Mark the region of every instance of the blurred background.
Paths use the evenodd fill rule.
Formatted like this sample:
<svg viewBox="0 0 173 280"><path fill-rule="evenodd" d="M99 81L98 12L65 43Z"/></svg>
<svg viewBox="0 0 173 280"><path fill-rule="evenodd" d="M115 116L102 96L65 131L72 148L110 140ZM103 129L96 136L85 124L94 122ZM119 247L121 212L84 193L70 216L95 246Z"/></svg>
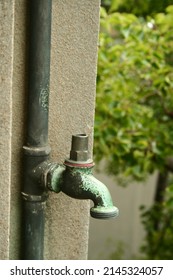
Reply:
<svg viewBox="0 0 173 280"><path fill-rule="evenodd" d="M89 259L173 259L173 182L172 178L173 164L173 20L173 1L169 0L146 1L140 0L105 0L101 2L100 19L100 33L98 51L98 66L94 149L94 158L97 168L95 175L109 187L115 204L120 210L120 216L114 220L106 221L97 221L90 219Z"/></svg>

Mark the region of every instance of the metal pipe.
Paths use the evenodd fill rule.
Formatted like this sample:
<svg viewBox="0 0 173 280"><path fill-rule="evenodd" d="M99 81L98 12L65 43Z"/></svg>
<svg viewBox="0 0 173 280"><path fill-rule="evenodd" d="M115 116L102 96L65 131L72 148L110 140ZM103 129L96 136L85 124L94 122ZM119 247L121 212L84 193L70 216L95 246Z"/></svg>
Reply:
<svg viewBox="0 0 173 280"><path fill-rule="evenodd" d="M29 0L30 10L30 23L29 46L29 81L28 86L29 94L28 103L29 109L28 113L27 134L27 144L30 146L40 147L41 146L47 146L48 142L48 106L49 88L50 66L50 54L51 32L51 9L52 5L51 0Z"/></svg>
<svg viewBox="0 0 173 280"><path fill-rule="evenodd" d="M30 259L34 260L43 259L44 249L44 210L47 197L47 194L39 181L35 179L35 175L37 168L42 169L42 164L48 160L50 152L50 148L48 144L48 114L50 65L51 26L51 16L52 0L29 0L29 13L30 17L29 26L29 47L28 64L29 68L28 73L28 96L27 117L25 146L23 147L24 157L24 175L22 195L23 199L23 215L22 226L23 230L22 237L23 241L22 248L22 259Z"/></svg>

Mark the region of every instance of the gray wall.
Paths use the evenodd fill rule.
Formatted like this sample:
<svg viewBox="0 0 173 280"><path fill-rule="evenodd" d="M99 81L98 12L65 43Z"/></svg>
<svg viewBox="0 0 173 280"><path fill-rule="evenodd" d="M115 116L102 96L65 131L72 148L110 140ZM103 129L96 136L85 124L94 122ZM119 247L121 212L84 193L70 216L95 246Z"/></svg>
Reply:
<svg viewBox="0 0 173 280"><path fill-rule="evenodd" d="M1 200L0 205L0 259L9 259L9 244L10 222L10 194L11 172L11 151L12 121L12 82L13 60L12 52L13 48L13 36L14 14L14 6L12 2L8 1L1 1L0 4L0 58L1 65L0 70L0 81L1 85L0 90L0 171L0 196Z"/></svg>
<svg viewBox="0 0 173 280"><path fill-rule="evenodd" d="M49 140L52 150L52 160L62 163L69 153L70 147L71 135L78 133L88 133L90 140L90 153L92 153L92 146L95 98L97 51L97 47L99 24L99 0L92 1L88 0L53 0L52 31L51 75L50 92L50 109ZM28 0L7 0L0 3L0 22L2 35L1 62L3 66L1 78L2 88L0 110L0 142L1 154L0 193L1 197L0 212L0 259L19 259L20 237L21 197L20 198L22 169L21 162L21 148L24 142L24 132L26 97L26 57L27 39L26 34L27 26L26 5ZM88 247L89 205L89 201L78 201L61 194L50 194L47 206L46 215L45 252L45 259L86 259Z"/></svg>

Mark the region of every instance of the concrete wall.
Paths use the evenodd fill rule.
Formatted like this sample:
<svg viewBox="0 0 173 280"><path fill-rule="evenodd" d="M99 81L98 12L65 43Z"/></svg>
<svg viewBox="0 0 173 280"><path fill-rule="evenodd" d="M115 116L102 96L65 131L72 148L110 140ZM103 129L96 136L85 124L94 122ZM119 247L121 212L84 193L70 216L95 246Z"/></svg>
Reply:
<svg viewBox="0 0 173 280"><path fill-rule="evenodd" d="M70 148L71 134L86 133L90 135L90 153L92 153L92 145L95 99L95 93L98 33L99 25L99 0L92 1L88 0L53 0L52 33L51 73L50 94L50 107L49 140L52 150L52 160L62 163L69 153ZM0 130L1 165L0 182L0 193L1 197L0 212L0 259L18 259L20 248L20 232L21 200L20 192L22 185L21 178L22 170L21 161L22 157L21 148L24 142L24 132L26 97L26 80L27 74L26 70L27 28L27 6L28 0L5 0L0 3L1 18L0 22L2 26L3 44L1 62L4 66L1 81L3 86L1 96L0 118L1 123ZM86 259L88 246L89 206L89 201L78 201L61 194L50 194L46 212L45 253L45 259Z"/></svg>
<svg viewBox="0 0 173 280"><path fill-rule="evenodd" d="M0 171L0 196L1 200L0 205L0 259L9 259L9 244L10 222L10 194L11 172L11 151L12 121L12 82L13 60L13 37L14 15L14 6L12 1L1 1L0 4L0 58L1 65L0 70L0 81L1 85L0 90Z"/></svg>

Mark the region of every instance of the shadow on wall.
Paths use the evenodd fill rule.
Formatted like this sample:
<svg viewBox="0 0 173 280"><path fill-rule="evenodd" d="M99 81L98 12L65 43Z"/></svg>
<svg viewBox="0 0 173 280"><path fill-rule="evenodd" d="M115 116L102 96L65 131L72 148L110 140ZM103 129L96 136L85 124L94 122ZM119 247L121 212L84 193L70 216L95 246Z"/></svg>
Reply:
<svg viewBox="0 0 173 280"><path fill-rule="evenodd" d="M145 205L148 207L152 205L155 190L156 180L156 174L150 177L146 182L138 183L134 182L126 187L119 187L113 178L102 173L95 173L94 175L100 180L107 185L111 193L114 204L119 208L120 212L119 216L115 219L111 219L106 221L102 220L90 219L89 243L88 260L96 259L104 260L115 259L140 259L140 253L139 249L143 240L145 233L142 225L140 221L140 213L139 208L141 205Z"/></svg>

